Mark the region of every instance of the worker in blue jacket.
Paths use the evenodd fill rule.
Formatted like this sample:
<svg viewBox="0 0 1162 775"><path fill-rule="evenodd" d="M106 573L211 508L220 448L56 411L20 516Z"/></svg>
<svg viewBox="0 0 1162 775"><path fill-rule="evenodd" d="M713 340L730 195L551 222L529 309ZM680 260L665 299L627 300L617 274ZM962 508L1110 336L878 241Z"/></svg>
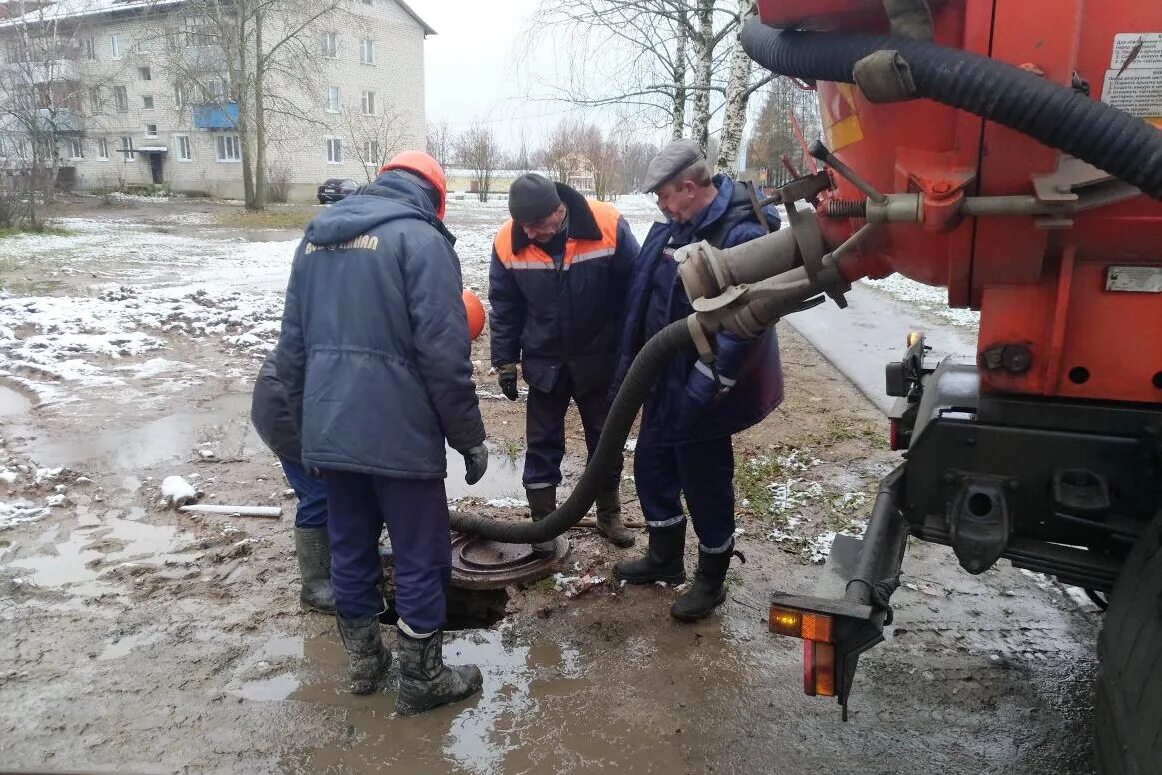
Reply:
<svg viewBox="0 0 1162 775"><path fill-rule="evenodd" d="M572 400L578 407L589 455L594 451L609 408L609 387L616 360L626 293L638 244L625 220L611 204L589 200L570 187L529 172L512 183L508 203L512 219L505 223L494 240L489 285L491 356L502 392L511 400L518 400L517 366L520 362L528 390L526 421L526 450L523 480L533 520L541 520L556 508L556 488L562 479L561 464L565 451L565 414ZM618 547L632 547L635 538L622 522L619 489L620 465L609 476L596 500L597 530ZM550 543L535 545L541 552L553 548Z"/></svg>
<svg viewBox="0 0 1162 775"><path fill-rule="evenodd" d="M772 327L756 340L743 341L728 333L717 335L715 369L700 361L693 351L673 359L644 405L634 459L634 477L649 536L649 548L644 558L615 564L616 577L631 584L678 583L685 582L684 549L687 519L680 497L684 495L699 543L698 566L694 583L673 604L670 614L682 621L703 619L725 600L724 582L734 549L733 435L755 424L768 415L783 399L783 382L776 335ZM674 255L677 248L704 240L721 249L753 240L780 225L774 208L758 211L748 187L722 175L713 175L699 145L688 139L669 144L649 165L646 182L667 220L653 225L635 263L614 386L619 386L636 354L651 336L694 312L679 277Z"/></svg>
<svg viewBox="0 0 1162 775"><path fill-rule="evenodd" d="M447 444L465 457L466 481L472 485L486 473L488 453L472 375L469 334L454 239L442 223L445 195L443 170L429 155L414 150L396 156L370 185L320 214L308 226L293 261L276 357L277 373L285 388L290 415L301 436L303 465L319 473L326 486L332 586L340 635L349 653L352 693L373 693L385 680L391 657L382 641L378 616L385 610L378 539L385 523L393 546L400 674L396 711L409 715L468 697L481 689L482 677L476 666L445 666L442 657L443 628L446 621L445 589L451 580L450 518L444 485Z"/></svg>

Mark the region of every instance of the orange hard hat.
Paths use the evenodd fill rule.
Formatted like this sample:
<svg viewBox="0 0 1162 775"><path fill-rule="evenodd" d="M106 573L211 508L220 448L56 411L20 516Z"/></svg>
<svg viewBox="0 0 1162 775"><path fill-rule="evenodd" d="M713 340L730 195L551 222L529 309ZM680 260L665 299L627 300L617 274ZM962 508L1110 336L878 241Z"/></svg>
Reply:
<svg viewBox="0 0 1162 775"><path fill-rule="evenodd" d="M438 162L426 152L412 150L398 153L379 169L380 173L395 169L405 169L423 177L428 181L439 191L440 201L437 211L437 217L442 221L445 214L446 188L446 179L444 171Z"/></svg>
<svg viewBox="0 0 1162 775"><path fill-rule="evenodd" d="M470 290L464 289L462 293L462 297L467 315L470 341L476 340L483 330L485 323L486 314L482 303L478 297Z"/></svg>

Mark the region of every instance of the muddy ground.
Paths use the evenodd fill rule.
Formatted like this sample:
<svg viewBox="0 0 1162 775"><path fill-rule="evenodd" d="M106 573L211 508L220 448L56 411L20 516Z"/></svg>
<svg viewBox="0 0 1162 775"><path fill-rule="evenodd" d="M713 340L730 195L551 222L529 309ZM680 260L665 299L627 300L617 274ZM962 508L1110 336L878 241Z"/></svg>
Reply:
<svg viewBox="0 0 1162 775"><path fill-rule="evenodd" d="M11 293L1 307L0 492L0 674L0 770L119 772L667 773L828 771L871 773L1089 773L1093 646L1101 617L1065 589L1002 563L979 577L962 573L948 549L911 545L887 641L862 659L846 725L833 702L802 696L800 641L774 639L765 630L766 596L774 589L821 594L843 589L835 567L822 563L834 532L859 533L877 479L893 466L881 415L794 331L781 327L788 399L765 423L737 438L740 547L748 561L730 571L730 598L721 613L698 625L679 625L666 614L675 589L620 589L607 583L573 599L551 579L509 589L504 618L490 627L451 633L448 656L479 663L486 677L483 697L412 719L394 717L392 691L360 699L344 693L344 658L331 618L299 611L291 532L294 510L278 467L248 426L249 383L271 337L289 257L288 233L226 230L217 220L223 204L127 202L112 210L84 200L73 205L75 236L0 248L0 277ZM464 486L459 461L450 459L449 496L466 508L517 518L523 408L498 396L483 339L474 346L482 408L494 455L487 480L474 489ZM181 473L203 490L205 503L282 505L281 520L188 516L158 504L158 482ZM463 205L449 209L469 285L482 291L486 249L501 210ZM630 555L578 529L560 573L608 576L613 561ZM575 414L570 417L568 471L575 478L583 446ZM640 520L630 480L622 484L628 518ZM647 207L627 212L637 229L648 224Z"/></svg>

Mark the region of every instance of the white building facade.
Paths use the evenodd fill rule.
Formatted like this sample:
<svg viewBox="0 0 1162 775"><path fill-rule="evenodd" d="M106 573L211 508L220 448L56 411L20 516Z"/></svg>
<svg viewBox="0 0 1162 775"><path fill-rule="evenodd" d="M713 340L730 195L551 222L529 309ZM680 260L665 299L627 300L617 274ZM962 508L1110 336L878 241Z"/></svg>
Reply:
<svg viewBox="0 0 1162 775"><path fill-rule="evenodd" d="M22 75L0 100L35 101L44 115L51 115L61 177L79 190L126 189L149 186L226 198L243 198L242 156L256 152L253 63L241 62L238 42L220 42L203 0L164 0L147 3L106 0L66 0L0 23L0 39L6 50L6 67ZM434 32L402 0L333 0L315 19L310 5L289 6L281 18L278 5L260 20L266 51L285 40L263 76L266 180L272 190L281 186L292 201L310 200L325 178L350 178L362 184L395 151L425 147L423 39ZM9 118L3 127L0 162L11 174L29 162L21 121ZM227 67L225 49L235 51L233 65ZM248 102L240 122L238 99Z"/></svg>

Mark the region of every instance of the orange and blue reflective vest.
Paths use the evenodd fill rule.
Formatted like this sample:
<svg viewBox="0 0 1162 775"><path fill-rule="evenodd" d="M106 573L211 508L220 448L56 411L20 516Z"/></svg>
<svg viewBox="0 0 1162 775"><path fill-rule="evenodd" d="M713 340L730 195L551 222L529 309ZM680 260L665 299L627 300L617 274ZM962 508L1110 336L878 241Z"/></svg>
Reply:
<svg viewBox="0 0 1162 775"><path fill-rule="evenodd" d="M608 387L615 366L628 285L638 244L624 219L612 205L587 199L568 186L557 184L559 195L568 212L565 236L544 247L533 242L510 220L500 230L493 243L489 286L491 359L496 366L521 362L525 381L535 390L552 391L566 369L578 394Z"/></svg>

